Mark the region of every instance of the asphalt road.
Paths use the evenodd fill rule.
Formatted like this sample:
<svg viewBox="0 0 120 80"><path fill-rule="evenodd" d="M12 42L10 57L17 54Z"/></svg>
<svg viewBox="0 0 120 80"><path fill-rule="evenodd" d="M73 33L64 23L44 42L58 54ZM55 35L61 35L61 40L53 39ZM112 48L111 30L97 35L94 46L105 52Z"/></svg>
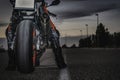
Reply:
<svg viewBox="0 0 120 80"><path fill-rule="evenodd" d="M65 58L65 60L68 65L69 71L70 71L71 79L74 80L120 80L120 49L81 49L77 48L79 49L63 49L63 53ZM58 80L59 72L60 72L58 68L56 67L54 59L54 56L51 50L47 50L47 51L42 57L40 60L41 61L41 65L39 67L35 68L35 71L33 73L29 74L22 74L17 71L6 71L5 68L7 66L8 58L7 53L0 53L0 80Z"/></svg>

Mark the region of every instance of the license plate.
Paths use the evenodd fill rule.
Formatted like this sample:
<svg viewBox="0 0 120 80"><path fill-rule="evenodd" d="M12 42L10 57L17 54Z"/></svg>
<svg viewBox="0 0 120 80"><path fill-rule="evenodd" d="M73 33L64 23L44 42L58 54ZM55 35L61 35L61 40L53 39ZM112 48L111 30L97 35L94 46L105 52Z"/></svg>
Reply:
<svg viewBox="0 0 120 80"><path fill-rule="evenodd" d="M34 9L34 0L16 0L15 4L15 8L20 9Z"/></svg>

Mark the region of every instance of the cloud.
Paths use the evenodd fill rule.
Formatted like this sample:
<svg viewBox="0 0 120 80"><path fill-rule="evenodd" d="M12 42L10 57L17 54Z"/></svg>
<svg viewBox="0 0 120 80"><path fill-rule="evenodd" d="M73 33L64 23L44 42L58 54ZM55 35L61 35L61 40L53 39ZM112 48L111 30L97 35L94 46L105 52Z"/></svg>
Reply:
<svg viewBox="0 0 120 80"><path fill-rule="evenodd" d="M114 9L120 8L120 0L61 0L61 4L57 6L55 6L48 8L50 11L58 15L58 19L62 20L67 19L82 17L87 16L93 15L93 14L106 11ZM0 22L8 22L11 15L12 8L9 2L9 0L0 0ZM49 2L50 2L50 0L46 0Z"/></svg>
<svg viewBox="0 0 120 80"><path fill-rule="evenodd" d="M120 5L120 1L116 0L117 1L109 0L110 1L106 0L102 1L104 0L99 1L101 0L81 0L83 1L79 0L72 1L70 0L64 0L66 1L62 1L62 2L59 6L55 7L51 7L50 10L58 15L60 19L66 19L75 18L87 16L93 15L93 14L106 11L114 9L120 8L119 3Z"/></svg>

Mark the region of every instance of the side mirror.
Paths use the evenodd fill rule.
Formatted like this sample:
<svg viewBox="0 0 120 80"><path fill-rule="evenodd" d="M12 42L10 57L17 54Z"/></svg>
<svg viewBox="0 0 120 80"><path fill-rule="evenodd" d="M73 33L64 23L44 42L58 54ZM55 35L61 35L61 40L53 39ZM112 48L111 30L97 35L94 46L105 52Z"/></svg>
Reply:
<svg viewBox="0 0 120 80"><path fill-rule="evenodd" d="M48 6L54 6L59 4L60 2L60 0L55 0Z"/></svg>

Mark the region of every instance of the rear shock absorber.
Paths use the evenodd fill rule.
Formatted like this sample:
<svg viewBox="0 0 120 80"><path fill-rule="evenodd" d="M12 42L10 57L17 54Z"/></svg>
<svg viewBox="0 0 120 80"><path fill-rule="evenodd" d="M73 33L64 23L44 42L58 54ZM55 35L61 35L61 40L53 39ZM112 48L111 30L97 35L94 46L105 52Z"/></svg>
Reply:
<svg viewBox="0 0 120 80"><path fill-rule="evenodd" d="M48 14L44 13L43 14L44 26L44 42L45 44L43 45L48 46L48 26L47 25L49 21L49 17Z"/></svg>

